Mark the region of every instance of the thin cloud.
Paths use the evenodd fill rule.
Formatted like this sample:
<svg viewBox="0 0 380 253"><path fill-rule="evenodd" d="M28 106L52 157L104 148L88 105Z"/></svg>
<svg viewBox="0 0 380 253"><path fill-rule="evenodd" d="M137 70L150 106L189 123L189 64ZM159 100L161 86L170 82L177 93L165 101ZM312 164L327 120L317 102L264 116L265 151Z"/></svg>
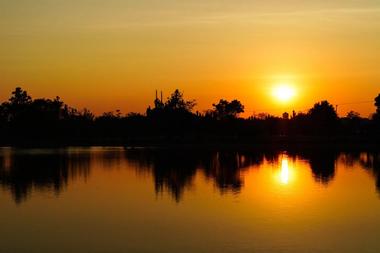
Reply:
<svg viewBox="0 0 380 253"><path fill-rule="evenodd" d="M202 25L211 25L216 24L241 22L248 23L273 23L284 22L284 18L288 18L290 20L293 18L315 18L319 17L324 18L341 18L342 16L355 15L366 15L370 14L375 15L380 15L380 8L350 8L330 9L308 10L285 11L281 12L246 12L232 13L228 12L212 13L204 13L196 15L183 15L172 13L168 16L163 17L159 15L156 17L152 17L148 20L136 18L135 20L129 20L123 21L122 19L117 22L115 21L107 24L92 24L84 28L91 28L89 29L101 30L126 29L140 27L162 27L179 26Z"/></svg>

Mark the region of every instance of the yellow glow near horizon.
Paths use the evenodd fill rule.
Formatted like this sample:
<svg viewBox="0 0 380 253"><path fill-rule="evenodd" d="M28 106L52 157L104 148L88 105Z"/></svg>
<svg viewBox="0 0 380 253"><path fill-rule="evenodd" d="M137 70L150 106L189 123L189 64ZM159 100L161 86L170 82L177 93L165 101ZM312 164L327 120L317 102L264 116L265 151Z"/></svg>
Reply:
<svg viewBox="0 0 380 253"><path fill-rule="evenodd" d="M286 84L278 84L280 85L276 85L273 89L273 95L277 101L285 103L286 102L288 102L294 98L296 94L296 90L295 89L292 85Z"/></svg>

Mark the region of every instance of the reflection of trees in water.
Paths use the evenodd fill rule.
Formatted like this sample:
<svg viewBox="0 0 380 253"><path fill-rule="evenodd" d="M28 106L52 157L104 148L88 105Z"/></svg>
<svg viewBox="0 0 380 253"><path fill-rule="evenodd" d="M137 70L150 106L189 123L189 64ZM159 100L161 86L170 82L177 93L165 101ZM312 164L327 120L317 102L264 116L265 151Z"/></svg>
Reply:
<svg viewBox="0 0 380 253"><path fill-rule="evenodd" d="M19 203L27 199L32 190L45 191L51 191L57 194L64 190L68 183L79 176L88 177L90 169L90 158L89 154L80 153L80 154L66 152L62 150L54 153L33 153L9 152L2 156L0 156L0 184L6 189L10 191L16 203Z"/></svg>
<svg viewBox="0 0 380 253"><path fill-rule="evenodd" d="M367 170L374 176L376 188L379 194L380 194L380 153L378 152L373 151L369 152L353 152L345 154L345 158L344 161L345 161L347 165L352 166L357 162L359 163L361 167Z"/></svg>
<svg viewBox="0 0 380 253"><path fill-rule="evenodd" d="M121 164L127 162L133 165L137 172L153 174L154 186L157 194L169 192L176 201L180 201L185 191L190 188L197 172L202 172L208 180L212 181L221 194L228 192L239 193L244 185L242 172L248 168L262 165L264 161L271 163L278 163L281 157L279 152L229 151L213 151L189 149L89 149L65 149L49 151L31 151L9 150L0 152L0 183L12 196L17 203L26 200L33 190L54 192L58 194L64 190L71 181L79 177L85 179L89 178L90 170L95 164L104 169L117 168L122 168ZM289 159L304 159L310 164L310 168L316 181L323 184L327 184L334 178L337 160L350 167L358 163L373 174L376 180L376 186L380 194L380 154L375 152L369 153L341 153L324 151L320 152L315 150L308 152L287 152Z"/></svg>
<svg viewBox="0 0 380 253"><path fill-rule="evenodd" d="M236 192L240 192L243 185L243 181L240 173L244 169L256 164L257 165L261 164L264 158L262 154L254 154L225 151L219 152L188 150L177 150L155 149L147 150L141 149L139 150L128 150L125 155L129 161L137 165L136 168L139 170L151 170L154 180L155 189L157 193L161 193L165 190L171 193L176 201L180 201L184 191L191 186L197 171L202 171L208 179L213 180L217 188L223 193L229 191Z"/></svg>
<svg viewBox="0 0 380 253"><path fill-rule="evenodd" d="M372 153L367 153L366 155L362 155L360 161L362 165L363 166L371 171L374 176L376 180L376 185L377 189L379 192L380 194L380 153L374 152L370 152Z"/></svg>
<svg viewBox="0 0 380 253"><path fill-rule="evenodd" d="M211 151L179 150L151 149L151 150L140 149L126 151L126 156L129 162L135 164L138 171L151 171L154 179L155 188L157 193L167 191L171 193L176 201L180 201L184 191L191 186L197 171L202 171L207 178L213 181L216 187L221 193L230 192L239 193L244 185L244 181L241 174L244 169L257 165L263 164L264 160L274 164L279 162L280 156L280 152L257 152L249 151L241 152L225 151L215 152ZM298 158L305 159L309 164L316 182L324 184L328 184L335 177L336 162L339 156L337 152L322 151L314 150L307 152L289 152L288 156L295 161Z"/></svg>
<svg viewBox="0 0 380 253"><path fill-rule="evenodd" d="M332 151L327 151L313 150L311 151L303 152L299 155L304 159L305 159L309 162L310 168L316 181L327 185L330 181L334 179L336 167L336 163L339 153Z"/></svg>
<svg viewBox="0 0 380 253"><path fill-rule="evenodd" d="M239 193L244 184L241 174L242 171L252 166L262 164L265 158L265 156L261 153L237 152L223 151L209 154L209 159L204 161L202 165L202 168L207 178L214 180L216 186L220 191L221 193L230 192Z"/></svg>
<svg viewBox="0 0 380 253"><path fill-rule="evenodd" d="M0 150L0 183L5 189L10 191L16 203L19 203L27 199L33 190L53 192L58 195L64 190L70 182L78 178L87 179L94 164L100 165L103 168L116 168L124 158L124 149L102 148L72 148L70 149L21 150L15 149L6 149Z"/></svg>
<svg viewBox="0 0 380 253"><path fill-rule="evenodd" d="M378 192L380 193L380 154L378 153L372 153L371 156L371 160L370 158L372 165L372 172L375 177L376 181L376 187Z"/></svg>
<svg viewBox="0 0 380 253"><path fill-rule="evenodd" d="M202 156L195 152L191 151L191 152L163 149L137 149L133 150L127 150L125 154L128 161L136 165L137 171L143 171L147 170L152 173L156 193L160 193L164 191L170 192L175 200L179 201L185 189L191 187L191 184L202 159Z"/></svg>
<svg viewBox="0 0 380 253"><path fill-rule="evenodd" d="M246 162L246 158L238 153L234 152L219 152L210 155L209 161L204 161L202 168L204 170L205 174L208 179L213 179L217 188L223 193L229 190L233 192L240 192L243 182L241 177L240 170L245 167Z"/></svg>

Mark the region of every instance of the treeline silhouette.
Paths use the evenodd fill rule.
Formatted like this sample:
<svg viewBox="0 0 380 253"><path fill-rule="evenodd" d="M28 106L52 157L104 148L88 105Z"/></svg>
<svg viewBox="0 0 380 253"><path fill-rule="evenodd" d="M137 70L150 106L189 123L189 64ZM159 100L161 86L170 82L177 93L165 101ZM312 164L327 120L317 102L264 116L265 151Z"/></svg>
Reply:
<svg viewBox="0 0 380 253"><path fill-rule="evenodd" d="M21 203L27 200L34 191L49 192L59 195L76 180L88 180L91 176L91 171L99 166L105 170L125 168L135 170L139 174L147 174L152 176L154 189L157 195L164 193L169 193L175 202L180 202L185 192L191 189L196 176L199 171L213 184L220 194L230 193L239 194L244 186L244 172L250 169L260 169L264 163L273 164L280 169L283 152L277 151L254 151L246 150L234 151L228 150L216 151L201 149L134 149L114 148L110 149L98 148L72 148L68 149L4 149L0 150L0 185L5 191L10 193L15 203ZM295 161L299 159L308 163L314 179L318 183L327 185L334 179L337 164L345 164L348 168L359 164L361 168L369 171L374 177L377 191L380 195L380 155L378 151L362 152L344 152L328 151L320 149L311 151L297 151L287 152L287 158Z"/></svg>
<svg viewBox="0 0 380 253"><path fill-rule="evenodd" d="M241 119L239 115L244 112L244 105L238 100L227 101L223 99L212 105L212 109L202 112L194 112L196 100L186 100L180 90L176 90L165 100L156 98L152 107L148 107L145 114L131 113L124 115L118 110L114 112L108 112L97 117L87 109L79 110L66 105L59 97L52 99L33 99L22 88L18 87L12 92L11 97L0 105L0 144L5 145L126 145L184 144L201 143L207 144L275 142L279 143L304 142L331 140L356 143L370 142L376 144L380 138L380 95L375 98L374 103L377 109L371 118L363 118L357 113L352 111L344 117L339 118L333 105L326 101L317 102L307 113L297 112L286 112L280 117L264 114Z"/></svg>
<svg viewBox="0 0 380 253"><path fill-rule="evenodd" d="M86 152L68 152L65 150L49 150L37 152L34 150L22 150L15 152L11 150L5 151L1 149L0 162L0 185L4 188L10 191L13 198L16 203L20 203L26 200L33 190L52 192L56 195L58 195L65 190L69 183L79 177L88 178L90 171L90 153Z"/></svg>

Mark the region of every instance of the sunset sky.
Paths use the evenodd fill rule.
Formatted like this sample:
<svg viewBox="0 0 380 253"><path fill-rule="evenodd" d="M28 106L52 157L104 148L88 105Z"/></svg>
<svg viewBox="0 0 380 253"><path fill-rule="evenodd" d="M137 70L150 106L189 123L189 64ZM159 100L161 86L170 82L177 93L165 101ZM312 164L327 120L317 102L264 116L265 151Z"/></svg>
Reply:
<svg viewBox="0 0 380 253"><path fill-rule="evenodd" d="M198 103L196 109L200 111L207 109L221 98L238 99L246 106L246 115L263 112L279 115L284 111L301 111L311 107L314 102L327 99L334 104L341 104L338 111L342 115L352 109L366 116L375 111L372 101L380 92L380 0L332 0L328 1L282 0L52 0L0 0L0 100L5 101L16 86L21 86L34 97L54 97L58 95L67 103L78 108L86 107L97 113L119 109L126 113L131 111L144 112L148 104L152 104L156 89L163 90L165 98L176 88L183 90L186 97L196 99ZM294 94L290 100L282 101L273 96L273 88L283 85L294 88Z"/></svg>

